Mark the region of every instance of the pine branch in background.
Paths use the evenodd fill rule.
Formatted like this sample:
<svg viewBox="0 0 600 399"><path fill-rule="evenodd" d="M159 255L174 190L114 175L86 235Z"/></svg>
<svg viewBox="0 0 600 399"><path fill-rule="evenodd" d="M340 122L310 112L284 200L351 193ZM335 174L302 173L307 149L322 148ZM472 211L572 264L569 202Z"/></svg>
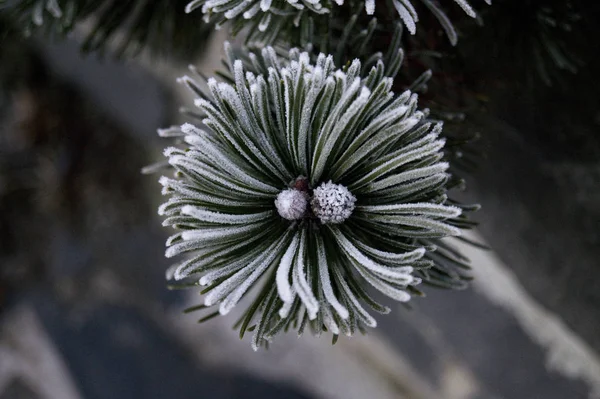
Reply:
<svg viewBox="0 0 600 399"><path fill-rule="evenodd" d="M365 15L384 15L387 19L391 15L396 15L395 19L403 23L411 34L416 34L416 25L419 21L419 16L413 3L409 0L387 0L376 5L376 0L359 1L353 0L345 2L341 0L332 1L328 0L304 0L300 1L280 0L193 0L185 7L188 13L200 8L205 21L214 21L218 27L231 20L233 27L232 31L235 35L247 27L248 31L247 40L268 44L272 44L277 40L287 40L294 46L293 36L306 34L316 27L318 29L327 26L326 15L337 12L335 8L354 10L348 14L356 13L357 9L363 10ZM452 44L456 44L457 36L452 24L436 0L420 0L440 22ZM477 14L466 0L454 0L464 11L469 16L475 18ZM486 4L491 4L491 0L485 0ZM303 37L302 41L308 40Z"/></svg>
<svg viewBox="0 0 600 399"><path fill-rule="evenodd" d="M181 78L198 97L199 117L208 130L189 124L160 131L162 136L181 138L182 146L168 148L165 153L176 175L160 178L169 199L158 211L165 217L164 225L180 230L167 240L167 257L189 253L192 257L173 266L167 274L184 285L204 285L205 304L192 309L202 309L218 305L218 312L207 315L228 314L255 285L260 285L257 296L238 324L241 335L251 327L254 331L252 344L255 349L267 343L279 332L293 327L301 334L307 326L317 335L324 331L349 335L377 324L364 305L384 314L390 310L373 299L365 291L369 285L392 299L404 302L421 293L416 287L422 281L439 287L460 288L468 277L458 270L469 265L439 238L458 235L471 224L463 213L471 208L449 203L446 194L452 181L442 150L446 141L439 137L443 126L426 121L426 113L417 110L417 96L409 91L396 95L391 91L392 79L381 75L381 60L361 79L358 59L344 69L336 69L332 56L319 55L313 63L309 54L293 50L282 60L270 46L259 55L250 53L251 72L228 50L231 81L208 80L204 90L202 83L188 77Z"/></svg>
<svg viewBox="0 0 600 399"><path fill-rule="evenodd" d="M470 37L464 50L468 61L475 53L483 59L496 58L495 68L505 74L514 74L516 79L533 84L540 81L548 86L564 81L565 74L575 74L584 64L582 60L590 50L589 45L590 36L587 32L597 21L598 12L588 12L598 7L596 2L589 2L573 0L548 0L544 1L528 0L503 0L496 3L493 12L481 14L484 25L480 35ZM480 46L485 42L485 47Z"/></svg>
<svg viewBox="0 0 600 399"><path fill-rule="evenodd" d="M134 0L130 1L112 0L0 0L0 11L17 27L27 34L40 31L47 35L65 35L73 32L75 28L89 21L89 29L85 27L82 50L86 52L104 52L108 49L109 53L118 56L134 56L144 49L149 49L153 55L191 60L201 52L214 26L188 17L184 11L186 0Z"/></svg>

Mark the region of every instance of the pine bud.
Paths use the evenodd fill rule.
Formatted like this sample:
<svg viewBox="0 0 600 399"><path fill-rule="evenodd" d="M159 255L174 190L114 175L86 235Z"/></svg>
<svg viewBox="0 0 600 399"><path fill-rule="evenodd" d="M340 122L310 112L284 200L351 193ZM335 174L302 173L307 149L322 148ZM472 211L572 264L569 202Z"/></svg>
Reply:
<svg viewBox="0 0 600 399"><path fill-rule="evenodd" d="M311 203L312 210L315 216L319 218L322 223L326 224L328 223L337 224L341 223L350 217L355 206L356 199L344 185L335 184L330 181L321 185L315 189Z"/></svg>
<svg viewBox="0 0 600 399"><path fill-rule="evenodd" d="M281 192L280 192L275 200L275 206L280 216L288 220L297 220L303 218L306 214L309 198L306 192L293 189L287 189Z"/></svg>

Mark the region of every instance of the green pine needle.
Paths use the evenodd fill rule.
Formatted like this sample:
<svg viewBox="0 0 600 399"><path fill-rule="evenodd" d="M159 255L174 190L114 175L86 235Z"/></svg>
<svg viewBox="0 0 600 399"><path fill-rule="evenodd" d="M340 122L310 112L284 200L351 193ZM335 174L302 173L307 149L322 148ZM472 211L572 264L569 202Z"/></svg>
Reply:
<svg viewBox="0 0 600 399"><path fill-rule="evenodd" d="M182 147L169 147L164 153L175 171L174 177L163 176L160 180L169 199L158 210L165 218L164 224L178 231L168 239L166 256L192 255L169 271L175 280L194 281L208 288L203 291L205 307L218 307L218 313L226 315L260 283L258 294L237 324L242 338L246 331L253 331L252 345L255 350L291 327L302 333L307 325L315 335L331 331L335 341L340 334L350 335L378 325L368 309L383 313L390 311L367 295L366 286L402 303L423 293L414 287L422 282L449 288L462 288L467 277L457 271L465 264L452 248L437 242L439 238L459 235L462 227L470 227L460 206L447 202L448 163L443 160L442 124L429 122L417 106L417 95L408 91L397 95L391 91L392 79L381 74L382 60L361 78L362 65L357 59L342 69L337 69L332 56L321 54L312 61L310 55L293 49L283 59L270 47L247 57L246 68L226 44L230 74L224 83L211 78L204 82L188 77L180 79L196 94L204 128L189 124L160 131L161 135L181 138ZM434 251L437 245L444 250L439 255Z"/></svg>

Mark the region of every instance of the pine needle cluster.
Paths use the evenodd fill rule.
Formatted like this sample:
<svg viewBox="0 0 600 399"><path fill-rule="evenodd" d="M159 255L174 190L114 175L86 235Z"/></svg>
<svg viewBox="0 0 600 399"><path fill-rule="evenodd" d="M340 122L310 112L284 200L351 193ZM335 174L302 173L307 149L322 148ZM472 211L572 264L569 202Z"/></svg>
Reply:
<svg viewBox="0 0 600 399"><path fill-rule="evenodd" d="M271 44L278 39L288 40L291 45L296 45L293 38L299 33L305 35L315 28L328 37L332 33L322 29L335 20L347 22L350 15L362 12L369 16L379 14L388 16L394 13L411 34L415 34L419 16L412 0L391 0L381 1L377 6L375 0L358 1L330 0L191 0L186 7L186 13L200 8L206 22L213 21L219 26L231 21L234 35L245 29L249 32L246 39L250 42L256 41L266 44ZM450 20L435 0L419 0L435 16L446 32L452 44L456 44L457 34ZM477 14L467 0L454 0L454 3L461 7L468 16L475 18ZM486 4L491 4L491 0L485 0Z"/></svg>
<svg viewBox="0 0 600 399"><path fill-rule="evenodd" d="M254 331L252 346L256 349L271 340L278 332L292 328L301 333L308 327L317 335L325 331L349 336L377 324L370 310L386 314L390 309L378 303L369 293L369 287L402 303L421 293L416 287L424 280L435 284L449 276L430 254L436 249L431 240L460 235L463 208L448 202L448 163L443 160L442 124L426 121L427 113L417 109L417 96L409 91L397 95L390 91L394 80L381 74L381 68L372 67L365 78L360 78L361 64L357 59L344 69L337 69L331 55L320 54L313 63L308 53L292 49L285 58L278 57L273 48L267 47L259 54L250 53L254 72L246 70L242 61L234 58L230 65L232 81L219 82L211 77L204 92L202 84L189 77L181 79L199 96L197 102L204 128L189 124L160 131L163 136L179 136L185 144L164 151L176 174L159 179L169 200L158 211L165 216L164 225L178 230L168 241L167 258L189 253L191 257L171 267L169 277L205 287L203 308L217 306L215 314L227 314L257 285L257 293L238 325L242 335L250 326Z"/></svg>
<svg viewBox="0 0 600 399"><path fill-rule="evenodd" d="M233 34L245 32L247 45L235 52L228 43L225 47L227 70L218 72L219 80L198 74L180 78L197 96L196 109L187 113L195 122L158 131L161 136L175 138L175 144L164 151L170 171L160 178L166 200L158 211L173 233L167 240L166 257L179 259L166 273L176 287L200 287L205 301L188 311L212 309L201 321L242 308L243 314L236 325L242 335L253 330L252 348L266 346L280 331L332 332L334 341L341 335L351 336L377 325L374 313L388 313L385 297L405 304L416 296L424 296L421 285L458 289L467 286L469 262L444 239L461 236L461 231L474 225L465 215L478 207L461 204L447 197L450 190L463 184L450 166L442 122L432 119L428 109L419 109L416 91L424 88L432 73L426 70L406 91L394 92L395 82L403 61L402 30L415 34L419 15L411 0L362 1L348 0L199 0L176 2L116 2L108 0L0 0L0 4L29 30L40 29L69 33L83 20L91 20L94 27L84 41L83 50L100 50L119 36L119 53L134 54L148 44L159 49L198 47L211 27L229 23ZM453 45L458 37L450 20L434 0L419 0L419 7L428 9L443 27ZM466 0L454 0L469 17L477 16ZM198 9L204 14L204 22L186 14Z"/></svg>

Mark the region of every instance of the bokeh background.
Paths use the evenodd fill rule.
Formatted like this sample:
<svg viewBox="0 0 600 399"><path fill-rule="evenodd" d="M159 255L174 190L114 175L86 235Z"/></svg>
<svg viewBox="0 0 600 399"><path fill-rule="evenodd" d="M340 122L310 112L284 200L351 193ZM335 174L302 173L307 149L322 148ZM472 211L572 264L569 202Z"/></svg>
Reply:
<svg viewBox="0 0 600 399"><path fill-rule="evenodd" d="M527 53L515 40L516 14L499 2L499 16L490 19L487 26L470 28L477 34L461 38L458 49L447 49L448 60L438 80L446 89L441 106L466 115L448 128L477 131L475 166L467 173L468 189L459 195L484 207L475 218L481 223L471 237L494 248L490 251L464 246L473 267L474 282L468 290L454 292L426 288L427 298L414 300L410 310L395 304L390 315L377 318L380 326L366 337L343 338L333 347L329 338L281 336L268 351L255 352L230 328L236 316L214 319L198 326L196 316L181 311L201 301L197 293L167 290L163 274L169 263L163 256L165 232L155 211L161 200L158 175L141 175L141 168L161 159L161 150L168 143L156 137L156 128L182 122L179 106L191 106L191 96L174 80L186 72L185 60L166 60L144 54L131 61L80 53L78 31L63 41L40 32L25 40L6 18L0 19L2 35L0 43L0 399L47 399L298 398L574 399L600 396L600 112L598 26L573 45L581 61L576 74L560 70L549 85L528 67ZM218 68L224 31L207 38L192 61L207 73Z"/></svg>

